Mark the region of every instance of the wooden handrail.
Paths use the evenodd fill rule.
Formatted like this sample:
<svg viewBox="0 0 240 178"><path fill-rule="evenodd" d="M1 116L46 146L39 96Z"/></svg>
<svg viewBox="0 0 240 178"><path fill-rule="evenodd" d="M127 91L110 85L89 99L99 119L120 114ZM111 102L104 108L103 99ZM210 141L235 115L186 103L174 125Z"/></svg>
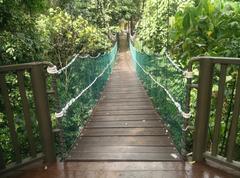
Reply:
<svg viewBox="0 0 240 178"><path fill-rule="evenodd" d="M45 74L45 69L46 65L52 65L51 63L45 62L35 62L31 63L15 65L0 66L0 84L1 94L3 99L4 109L4 113L7 119L8 125L10 132L10 137L14 152L14 160L13 160L15 167L12 163L10 168L18 167L24 163L25 165L28 159L29 163L37 159L37 151L36 140L34 140L32 124L31 117L30 105L26 93L25 82L25 78L24 73L27 72L30 74L31 79L32 89L34 100L35 112L37 116L37 119L40 132L41 143L43 146L43 150L45 162L47 164L51 163L56 161L56 156L55 152L53 135L52 130L51 120L49 108ZM15 121L13 107L9 97L11 93L6 82L6 75L16 75L17 83L19 88L16 88L19 92L22 105L23 114L27 136L29 144L29 152L31 157L27 159L23 159L21 156L20 144L17 137L17 131L15 127ZM0 167L0 172L4 172L4 171L9 169L9 166L4 164L4 154L3 150L0 150L0 158L1 162Z"/></svg>
<svg viewBox="0 0 240 178"><path fill-rule="evenodd" d="M214 57L203 57L199 57L193 58L190 62L189 66L189 70L191 70L193 62L199 62L199 73L197 101L197 105L195 125L194 139L193 148L193 159L196 161L201 161L207 158L211 158L211 160L218 160L218 162L222 162L224 160L224 165L228 165L235 168L240 169L239 164L233 164L234 156L234 147L236 143L237 126L238 124L240 109L240 59L238 58ZM226 158L224 159L218 154L218 149L220 133L222 116L223 106L225 96L224 95L225 86L226 82L227 68L231 66L237 66L238 68L237 72L238 76L237 79L236 92L234 100L234 107L232 117L231 126L229 130L229 133ZM210 112L212 93L213 74L214 68L216 64L221 66L219 79L216 109L214 126L213 137L213 142L211 146L210 153L208 152L207 147L208 132L209 132L208 128L210 116ZM187 83L191 86L191 80ZM221 157L221 159L217 158ZM235 166L238 165L238 167Z"/></svg>

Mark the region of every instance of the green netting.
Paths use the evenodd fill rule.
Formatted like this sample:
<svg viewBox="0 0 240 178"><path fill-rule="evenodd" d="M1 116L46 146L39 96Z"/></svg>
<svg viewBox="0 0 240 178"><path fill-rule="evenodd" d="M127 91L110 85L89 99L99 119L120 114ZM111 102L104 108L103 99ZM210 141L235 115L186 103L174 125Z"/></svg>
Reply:
<svg viewBox="0 0 240 178"><path fill-rule="evenodd" d="M150 97L156 109L167 126L168 127L173 140L177 148L181 153L185 153L185 142L183 130L184 126L184 119L182 114L179 110L180 107L184 111L184 103L186 96L186 80L183 75L183 71L178 70L170 61L170 59L165 56L160 56L150 55L143 53L139 52L130 42L130 49L133 61L136 71L137 75L144 85L147 90ZM175 101L175 103L170 99L170 94Z"/></svg>
<svg viewBox="0 0 240 178"><path fill-rule="evenodd" d="M64 116L60 119L63 132L64 140L65 144L65 153L69 150L79 135L79 130L82 128L89 117L100 96L105 84L108 79L115 61L117 52L117 45L116 43L110 52L99 56L100 57L93 58L89 56L85 58L79 57L65 70L58 76L59 78L57 84L60 106L61 109L65 107L70 102L71 106L64 112ZM76 97L87 87L92 83L94 83L80 97L76 99ZM71 103L72 99L76 100ZM63 145L58 145L59 147ZM58 149L59 153L61 151Z"/></svg>

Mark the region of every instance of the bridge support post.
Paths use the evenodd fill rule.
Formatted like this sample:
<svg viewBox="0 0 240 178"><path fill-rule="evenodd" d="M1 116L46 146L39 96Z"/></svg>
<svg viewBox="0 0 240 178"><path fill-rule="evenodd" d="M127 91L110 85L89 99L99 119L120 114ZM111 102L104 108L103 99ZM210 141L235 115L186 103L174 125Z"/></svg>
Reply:
<svg viewBox="0 0 240 178"><path fill-rule="evenodd" d="M5 168L5 162L2 149L0 145L0 170Z"/></svg>
<svg viewBox="0 0 240 178"><path fill-rule="evenodd" d="M205 151L207 142L209 118L211 101L212 88L213 68L214 64L212 63L211 63L210 59L204 58L198 60L200 61L199 80L198 85L197 104L197 108L195 124L195 128L193 146L193 160L196 161L201 161L204 159L203 154Z"/></svg>
<svg viewBox="0 0 240 178"><path fill-rule="evenodd" d="M33 92L34 97L37 116L40 130L40 134L43 146L43 150L45 155L45 160L47 164L52 163L56 161L56 155L54 145L54 140L52 131L51 118L50 116L49 105L46 90L46 82L42 64L34 66L31 70L31 77Z"/></svg>

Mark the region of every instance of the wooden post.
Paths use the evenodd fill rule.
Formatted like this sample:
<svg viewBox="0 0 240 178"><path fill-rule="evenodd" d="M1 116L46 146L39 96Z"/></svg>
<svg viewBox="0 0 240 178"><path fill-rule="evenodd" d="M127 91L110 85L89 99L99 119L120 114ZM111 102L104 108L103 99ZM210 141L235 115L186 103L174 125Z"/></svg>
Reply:
<svg viewBox="0 0 240 178"><path fill-rule="evenodd" d="M16 130L14 119L14 114L12 110L12 107L10 101L8 90L5 80L5 74L0 73L0 85L1 91L3 98L5 110L7 118L8 125L10 134L10 137L14 152L14 158L17 163L20 163L21 161L20 145L18 140L18 136Z"/></svg>
<svg viewBox="0 0 240 178"><path fill-rule="evenodd" d="M22 105L23 107L23 111L25 123L27 134L28 139L30 147L30 153L31 157L36 157L36 148L34 139L33 135L33 131L32 127L30 111L29 103L27 98L26 91L24 84L24 71L19 71L18 73L17 71L17 76L18 80L19 90L21 98Z"/></svg>
<svg viewBox="0 0 240 178"><path fill-rule="evenodd" d="M232 117L231 126L229 132L229 138L227 148L227 160L228 162L232 162L234 158L234 153L236 141L237 135L238 123L240 110L239 106L240 106L239 102L240 104L240 69L238 69L238 74L237 81L236 92L234 100L234 105Z"/></svg>
<svg viewBox="0 0 240 178"><path fill-rule="evenodd" d="M220 76L218 87L219 87L217 99L216 110L216 115L214 128L213 137L212 152L212 156L217 156L218 152L219 136L221 128L222 111L223 107L224 99L224 93L225 85L227 70L227 65L221 65Z"/></svg>
<svg viewBox="0 0 240 178"><path fill-rule="evenodd" d="M54 140L52 131L51 120L48 101L46 90L45 75L44 77L43 69L43 65L35 65L31 70L31 78L35 103L37 116L40 129L41 138L42 140L46 163L52 163L56 161L56 157L54 145Z"/></svg>
<svg viewBox="0 0 240 178"><path fill-rule="evenodd" d="M5 168L5 164L3 152L2 148L0 146L0 170Z"/></svg>
<svg viewBox="0 0 240 178"><path fill-rule="evenodd" d="M200 69L198 86L197 105L196 119L195 124L195 128L193 148L193 160L196 161L202 161L203 159L203 153L205 152L207 140L208 128L209 118L211 99L212 87L213 67L214 66L208 58L204 58L199 60L200 62Z"/></svg>

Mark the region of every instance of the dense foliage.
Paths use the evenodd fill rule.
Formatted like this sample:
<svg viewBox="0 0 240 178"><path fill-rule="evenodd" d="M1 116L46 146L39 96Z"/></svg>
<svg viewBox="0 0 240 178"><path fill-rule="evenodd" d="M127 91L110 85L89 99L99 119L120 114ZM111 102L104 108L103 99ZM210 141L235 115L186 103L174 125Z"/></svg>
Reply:
<svg viewBox="0 0 240 178"><path fill-rule="evenodd" d="M240 3L236 2L230 2L214 1L214 3L208 0L203 0L196 6L192 3L186 4L179 9L174 17L171 18L171 30L170 28L171 50L172 54L178 59L181 59L181 63L186 64L188 59L194 56L203 55L217 56L240 57L240 51L239 47L240 43L240 34L239 30L240 26Z"/></svg>
<svg viewBox="0 0 240 178"><path fill-rule="evenodd" d="M138 20L141 15L141 11L142 7L144 4L144 0L113 0L87 1L89 0L79 1L80 0L72 2L68 5L68 9L71 13L76 15L80 15L86 19L90 22L102 28L105 28L106 32L114 32L118 31L119 27L119 22L122 20L130 21L131 20Z"/></svg>
<svg viewBox="0 0 240 178"><path fill-rule="evenodd" d="M29 3L22 3L18 1L7 1L3 0L5 1L0 1L0 44L1 42L0 51L0 57L1 59L0 64L20 63L24 62L28 62L36 60L41 60L43 56L42 57L43 48L39 40L39 35L35 26L34 21L30 14L33 13L37 13L42 8L36 8L33 4ZM40 0L35 3L42 3Z"/></svg>
<svg viewBox="0 0 240 178"><path fill-rule="evenodd" d="M209 0L203 0L195 1L191 0L187 1L182 1L167 0L159 2L156 0L147 0L143 16L136 31L137 35L135 42L136 47L147 53L155 53L164 54L162 52L167 49L171 56L182 68L186 68L189 61L192 57L204 55L217 56L239 57L240 53L239 47L240 39L239 27L240 23L240 10L240 3L231 1L221 0L217 0L213 1ZM231 112L233 101L232 99L235 92L234 88L236 83L236 72L232 69L227 72L226 86L224 106L223 111L223 120L221 123L221 135L219 147L220 154L224 156L226 155L226 148L228 135L227 131L231 126ZM209 138L208 142L210 147L212 140L212 136L214 125L216 99L218 88L218 77L214 77L213 86L213 95L211 109L212 107L209 128ZM198 93L194 89L191 94L192 102L192 114L195 115L196 94ZM192 132L191 130L187 149L191 150L192 138ZM240 144L239 140L240 136L238 131L237 145L236 149L238 154L240 151ZM155 69L150 69L156 73L161 69L162 65L155 65ZM215 76L219 76L220 69L218 65L215 70ZM194 126L194 116L190 124ZM170 81L177 84L177 79ZM177 87L173 85L173 90ZM198 71L194 70L197 75Z"/></svg>
<svg viewBox="0 0 240 178"><path fill-rule="evenodd" d="M99 54L108 52L113 47L114 37L115 33L119 31L119 22L138 19L141 13L140 9L143 1L133 0L116 1L106 0L10 0L0 0L0 65L15 64L37 61L49 61L55 64L59 68L65 66L72 58L73 54L78 53L83 56L88 55L95 56ZM59 81L60 89L61 108L68 101L70 97L73 97L91 81L103 68L106 65L106 60L100 59L78 59L79 66L75 68L77 72L82 71L81 75L75 74L72 76L70 71L65 72ZM22 108L21 97L19 91L17 77L15 74L10 74L5 77L10 96L10 100L14 114L14 121L21 151L21 157L25 158L29 156L29 142L27 136ZM67 141L68 147L76 132L71 133L71 129L77 129L83 125L84 121L88 116L88 112L95 103L103 86L104 82L100 80L100 83L94 93L90 91L83 97L84 102L80 101L73 110L70 116L72 120L64 120L64 128L68 129L68 134L71 138ZM0 151L4 153L4 160L8 163L15 161L14 154L9 132L8 123L4 109L4 102L0 94ZM30 107L32 125L36 142L37 152L41 152L41 147L39 135L39 129L35 114L35 109L31 87L30 73L24 72L26 92ZM57 128L57 121L54 117L54 112L56 112L56 100L50 97L50 103L52 114L53 127ZM48 89L52 81L48 80ZM69 85L70 81L75 82L75 84ZM73 80L74 76L78 78ZM105 61L102 65L101 61ZM104 76L104 80L108 79Z"/></svg>
<svg viewBox="0 0 240 178"><path fill-rule="evenodd" d="M13 7L4 2L1 5L4 10L12 12L12 13L9 18L7 13L3 14L2 25L1 24L2 29L0 34L1 48L1 64L20 63L25 62L45 60L51 61L57 64L65 64L68 58L75 53L86 54L92 54L92 55L109 50L111 46L111 42L103 32L97 27L88 23L88 21L79 16L72 16L66 11L59 8L51 8L43 14L37 14L32 16L17 5L14 8L15 12L11 11Z"/></svg>
<svg viewBox="0 0 240 178"><path fill-rule="evenodd" d="M169 15L173 15L178 5L178 0L168 0L170 1L164 0L165 1L157 0L147 0L146 3L143 13L142 18L139 22L138 26L137 27L137 35L136 44L141 46L138 47L142 49L146 52L151 53L158 53L160 52L162 48L167 46L168 26L169 28L168 19Z"/></svg>
<svg viewBox="0 0 240 178"><path fill-rule="evenodd" d="M37 61L49 61L60 67L65 66L72 58L73 54L78 53L82 55L90 54L92 56L109 51L113 44L115 33L120 31L119 24L126 21L131 28L137 21L135 46L141 51L148 53L162 55L166 49L180 67L186 68L189 60L192 56L206 55L240 57L240 3L236 1L218 0L0 0L0 65L11 64L16 64ZM100 65L99 61L87 60L83 62L79 58L78 63L74 70L84 71L79 75L70 70L64 73L60 83L61 101L66 102L89 83L96 75L88 68L95 64L95 71ZM29 146L26 134L22 110L21 99L18 89L17 76L15 74L5 76L9 90L11 103L13 106L15 123L23 157L29 156ZM160 81L164 79L168 89L174 93L180 102L184 103L180 95L184 91L178 88L182 86L175 83L184 83L173 74L170 79L166 79L175 70L168 66L166 58L152 57L147 56L151 59L145 63L148 71ZM79 108L71 111L72 121L64 120L66 130L76 130L72 133L69 133L68 138L75 136L77 130L84 122L89 115L88 111L95 104L106 78L104 78L99 88L89 92L73 109ZM224 118L222 124L220 149L221 155L225 155L226 139L228 135L227 131L230 126L231 116L231 108L233 104L234 89L236 82L236 73L229 69L227 79L226 99L224 103ZM3 110L3 100L0 94L0 149L6 151L4 159L8 162L14 161L7 119ZM167 107L169 100L160 94L156 97L159 88L147 80L149 87L149 93L154 95L156 107L162 113L177 113L175 106ZM34 136L37 141L37 151L41 150L38 132L38 127L34 113L33 98L31 91L31 83L29 73L23 73L26 80L25 84L31 108ZM209 145L211 145L211 135L213 130L215 110L211 110L211 121L209 125ZM218 78L214 77L212 106L216 105L217 84ZM197 92L193 90L191 106L195 106ZM240 152L240 133L238 133L237 144L237 151ZM176 130L181 129L177 116L176 123ZM192 144L192 131L188 146L190 151ZM168 123L172 123L167 115L163 115ZM160 102L167 103L164 107L159 106ZM70 82L79 82L82 83L76 86ZM54 117L53 126L57 125ZM76 112L82 112L77 117ZM215 73L219 73L218 66ZM70 81L70 77L77 78ZM50 100L52 106L55 101ZM189 123L193 125L194 119ZM75 75L71 77L71 71ZM89 76L84 74L89 72ZM193 114L196 109L192 109Z"/></svg>
<svg viewBox="0 0 240 178"><path fill-rule="evenodd" d="M47 15L42 15L37 18L37 25L38 30L41 35L40 39L43 44L45 44L44 48L46 52L45 53L45 58L50 59L53 63L58 64L61 66L65 66L68 61L68 57L75 53L79 53L81 55L89 54L93 56L99 54L97 53L102 53L110 49L111 45L111 42L104 33L102 33L100 29L88 23L88 21L84 19L80 16L76 17L72 17L71 15L64 11L59 8L54 9L50 8Z"/></svg>

